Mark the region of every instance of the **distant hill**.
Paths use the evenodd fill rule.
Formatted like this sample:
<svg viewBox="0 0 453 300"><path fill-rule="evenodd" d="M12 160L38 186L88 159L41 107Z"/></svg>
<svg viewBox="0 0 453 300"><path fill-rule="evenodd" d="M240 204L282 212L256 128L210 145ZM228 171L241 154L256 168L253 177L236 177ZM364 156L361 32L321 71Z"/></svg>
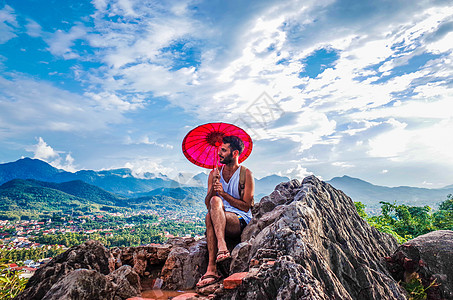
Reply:
<svg viewBox="0 0 453 300"><path fill-rule="evenodd" d="M88 184L80 180L76 180L62 183L44 182L32 180L28 180L29 182L33 182L44 188L50 188L81 198L85 199L93 203L107 205L123 206L127 205L127 198L118 196L118 195L106 191L96 186Z"/></svg>
<svg viewBox="0 0 453 300"><path fill-rule="evenodd" d="M65 211L65 212L77 210L84 212L96 209L95 203L87 199L58 190L44 185L40 182L35 180L30 180L14 179L0 186L0 211L5 215L16 214L14 215L31 214L38 214L45 211Z"/></svg>
<svg viewBox="0 0 453 300"><path fill-rule="evenodd" d="M172 180L168 179L156 178L150 179L133 177L131 169L120 169L121 172L118 170L94 171L90 170L84 170L73 173L68 172L57 174L52 181L61 182L76 180L81 180L85 182L102 188L110 192L126 196L132 196L136 193L145 192L161 187L168 187L177 184Z"/></svg>
<svg viewBox="0 0 453 300"><path fill-rule="evenodd" d="M255 201L257 202L263 197L270 194L275 188L279 183L284 182L290 181L289 177L284 177L276 175L269 175L271 176L267 176L260 179L255 179Z"/></svg>
<svg viewBox="0 0 453 300"><path fill-rule="evenodd" d="M58 174L66 172L65 171L53 167L47 163L43 161L36 159L24 158L16 161L3 164L0 164L0 184L7 182L14 179L33 179L45 181L53 181L49 179L56 178Z"/></svg>
<svg viewBox="0 0 453 300"><path fill-rule="evenodd" d="M196 211L206 211L205 200L208 174L201 172L194 176L190 174L179 174L177 181L169 179L166 175L147 173L141 178L134 177L131 170L126 168L100 171L82 170L74 173L55 168L43 161L36 159L24 158L15 162L0 164L0 197L0 211L9 214L39 213L46 211L82 211L104 209L109 207L141 209L162 209L174 211L192 209ZM289 178L271 175L255 181L255 201L272 192L278 183L289 180Z"/></svg>
<svg viewBox="0 0 453 300"><path fill-rule="evenodd" d="M65 182L79 180L89 184L97 186L107 191L125 196L133 196L134 193L147 192L160 187L178 186L178 183L164 176L159 177L148 172L144 178L134 177L131 170L126 168L100 171L83 170L73 173L58 169L53 167L47 163L37 159L24 158L15 162L0 164L0 185L13 179L33 179L46 182Z"/></svg>
<svg viewBox="0 0 453 300"><path fill-rule="evenodd" d="M270 194L278 184L282 182L286 182L290 180L288 177L284 177L276 175L269 175L271 176L266 176L260 179L255 179L255 201L259 201L263 197ZM186 180L185 186L207 187L207 183L208 175L204 173L200 173Z"/></svg>
<svg viewBox="0 0 453 300"><path fill-rule="evenodd" d="M346 176L333 178L327 182L337 189L340 189L355 201L359 201L365 204L370 209L376 209L380 207L379 201L391 202L392 204L395 200L398 204L405 204L415 206L423 206L428 205L432 208L437 208L440 202L446 200L448 194L453 194L453 186L437 189L430 189L404 186L396 187L389 187L374 185L360 179L350 177L345 175Z"/></svg>
<svg viewBox="0 0 453 300"><path fill-rule="evenodd" d="M173 180L162 174L158 174L146 173L143 178L134 177L131 170L126 168L99 171L87 170L82 170L74 173L55 168L43 161L36 159L24 158L10 163L0 164L0 184L15 179L33 179L45 182L54 182L59 183L79 180L89 184L94 185L110 192L127 197L134 197L141 196L145 193L161 188L198 187L206 188L208 176L206 173L202 172L196 175L182 173L178 174L177 181ZM289 181L289 177L283 177L276 175L271 175L259 179L255 179L255 200L258 201L264 196L270 194L278 183Z"/></svg>
<svg viewBox="0 0 453 300"><path fill-rule="evenodd" d="M204 201L206 194L206 188L198 187L180 187L176 188L159 188L147 193L142 194L140 197L128 199L128 204L130 208L150 209L154 208L159 209L173 210L188 209L196 211L206 211L206 207Z"/></svg>
<svg viewBox="0 0 453 300"><path fill-rule="evenodd" d="M141 178L135 177L130 169L125 168L99 171L83 170L74 173L55 168L43 161L36 159L24 158L13 162L0 164L0 185L15 179L27 180L23 182L15 182L17 188L20 186L28 191L39 188L54 189L50 194L58 192L66 194L59 197L64 202L70 198L83 204L85 200L98 205L109 205L122 206L125 197L135 199L131 202L134 207L142 206L146 203L153 203L159 199L164 202L163 207L168 204L185 206L187 202L196 205L202 203L206 193L208 175L202 171L198 175L180 173L175 181L162 174L147 173ZM409 187L389 187L374 185L365 181L347 176L333 178L327 182L342 190L355 201L361 201L367 206L368 210L375 210L380 208L379 201L394 202L420 206L427 205L436 208L440 202L444 201L448 194L453 194L453 184L440 189L432 189ZM279 183L290 181L288 177L272 175L255 180L255 201L257 202L264 196L270 194ZM3 198L6 203L12 199ZM29 194L29 197L39 199ZM24 185L30 185L27 189ZM12 190L8 192L14 194Z"/></svg>
<svg viewBox="0 0 453 300"><path fill-rule="evenodd" d="M65 213L81 213L89 211L110 210L115 210L124 208L168 210L176 212L182 210L206 211L204 199L207 189L198 187L168 188L159 188L143 194L141 197L131 198L125 198L106 191L98 187L86 183L80 180L60 183L38 181L33 179L14 179L0 186L0 217L39 214L46 212L54 212L61 211Z"/></svg>

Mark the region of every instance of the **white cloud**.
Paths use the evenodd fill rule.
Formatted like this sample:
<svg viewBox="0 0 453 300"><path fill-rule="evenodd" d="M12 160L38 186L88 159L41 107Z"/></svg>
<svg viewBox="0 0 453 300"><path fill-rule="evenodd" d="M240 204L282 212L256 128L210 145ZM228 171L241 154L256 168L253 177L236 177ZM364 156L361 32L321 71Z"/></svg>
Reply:
<svg viewBox="0 0 453 300"><path fill-rule="evenodd" d="M301 180L306 177L312 175L313 175L313 173L308 171L307 169L303 167L299 164L295 165L297 166L288 169L282 172L280 172L276 173L280 176L286 176L290 178L291 179L297 179Z"/></svg>
<svg viewBox="0 0 453 300"><path fill-rule="evenodd" d="M38 137L38 143L30 148L29 151L33 152L34 156L33 158L42 160L52 165L53 167L71 172L75 172L76 170L74 166L74 160L68 152L65 156L63 151L56 151L44 141L42 137Z"/></svg>
<svg viewBox="0 0 453 300"><path fill-rule="evenodd" d="M21 76L16 76L7 79L0 76L0 110L1 114L0 123L0 127L9 129L0 133L0 139L19 133L55 131L60 132L84 132L104 129L109 125L126 121L121 112L134 106L134 104L128 105L124 104L119 101L109 105L110 110L106 112L104 103L95 102L89 98L78 95L59 88L45 81L36 81L32 79ZM114 111L114 105L118 105Z"/></svg>
<svg viewBox="0 0 453 300"><path fill-rule="evenodd" d="M151 173L156 176L160 176L160 174L169 175L171 176L176 174L178 171L171 167L165 166L155 160L149 159L139 159L125 163L124 167L132 170L134 176L138 178L144 178L147 173Z"/></svg>
<svg viewBox="0 0 453 300"><path fill-rule="evenodd" d="M357 118L357 119L348 124L347 129L342 131L342 133L351 136L353 136L375 126L379 124L379 122L377 122L369 121L364 118L361 119ZM360 142L362 141L357 141Z"/></svg>
<svg viewBox="0 0 453 300"><path fill-rule="evenodd" d="M91 98L98 103L101 107L107 111L116 111L123 112L132 110L136 110L144 107L144 101L142 95L136 95L132 96L128 95L123 96L123 98L132 98L125 100L118 95L106 92L96 93L88 92L84 95Z"/></svg>
<svg viewBox="0 0 453 300"><path fill-rule="evenodd" d="M380 134L377 136L369 140L370 149L368 152L369 155L373 157L396 157L407 150L410 138L409 133L406 129L407 124L401 123L391 118L386 124L390 124L392 128L390 130Z"/></svg>
<svg viewBox="0 0 453 300"><path fill-rule="evenodd" d="M137 15L133 6L134 6L134 1L126 0L117 0L116 3L114 3L112 11L116 13L116 14L134 17L138 16Z"/></svg>
<svg viewBox="0 0 453 300"><path fill-rule="evenodd" d="M453 135L451 134L453 131L453 117L451 117L429 126L416 130L412 134L413 138L411 142L412 144L412 150L410 154L409 159L416 162L418 161L431 162L441 164L445 164L448 162L453 161L453 151L451 151L453 144Z"/></svg>
<svg viewBox="0 0 453 300"><path fill-rule="evenodd" d="M334 133L336 122L328 119L328 117L324 114L311 109L304 109L295 113L296 117L291 123L281 125L274 128L263 128L263 136L269 138L278 139L287 138L299 144L299 153L309 148L318 143L323 143L323 137L327 136Z"/></svg>
<svg viewBox="0 0 453 300"><path fill-rule="evenodd" d="M439 86L438 83L430 83L425 86L418 86L414 91L419 93L420 97L416 96L410 101L393 106L389 106L351 114L351 118L361 119L396 118L425 119L423 120L433 119L442 120L451 116L451 109L453 109L453 105L451 98L453 95L453 89L446 88L445 86Z"/></svg>
<svg viewBox="0 0 453 300"><path fill-rule="evenodd" d="M31 36L32 37L41 37L43 34L42 27L35 21L31 19L28 19L27 22L29 22L25 25L27 32L27 34Z"/></svg>
<svg viewBox="0 0 453 300"><path fill-rule="evenodd" d="M15 32L18 25L15 14L14 10L10 6L6 5L0 11L0 44L2 44L17 36Z"/></svg>
<svg viewBox="0 0 453 300"><path fill-rule="evenodd" d="M453 46L451 45L451 41L453 38L453 32L451 32L447 34L442 38L434 42L430 43L427 44L426 49L434 53L439 53L445 52L452 51Z"/></svg>
<svg viewBox="0 0 453 300"><path fill-rule="evenodd" d="M77 170L75 166L74 165L74 160L71 155L72 154L66 154L66 156L64 158L60 157L54 160L49 162L51 165L59 169L62 169L69 172L76 172Z"/></svg>
<svg viewBox="0 0 453 300"><path fill-rule="evenodd" d="M38 142L39 143L35 145L33 150L35 159L40 159L46 161L55 158L59 156L59 153L57 152L45 142L44 141L41 137L39 137Z"/></svg>
<svg viewBox="0 0 453 300"><path fill-rule="evenodd" d="M208 32L199 32L198 22L184 14L185 10L181 8L181 3L175 2L171 4L169 8L161 6L158 2L150 3L144 3L136 1L128 1L113 3L107 6L99 1L95 3L99 9L93 17L99 34L93 33L87 37L93 47L101 47L104 53L101 59L111 67L112 76L116 75L115 72L129 64L148 63L152 65L163 64L167 66L173 62L161 56L163 48L167 47L177 40L186 41L191 38L198 37ZM119 22L107 21L105 17L115 15L123 17Z"/></svg>
<svg viewBox="0 0 453 300"><path fill-rule="evenodd" d="M133 144L140 145L138 144L151 145L156 146L165 149L173 149L174 147L172 145L164 143L159 143L155 141L154 141L148 136L144 136L136 140L132 139L129 135L126 139L126 144Z"/></svg>
<svg viewBox="0 0 453 300"><path fill-rule="evenodd" d="M63 58L68 59L80 58L80 55L71 49L74 45L74 41L80 39L84 38L87 34L88 29L80 24L73 27L67 32L61 31L63 30L58 30L54 33L50 35L47 35L46 41L50 47L48 49L53 55L65 57Z"/></svg>
<svg viewBox="0 0 453 300"><path fill-rule="evenodd" d="M337 162L333 162L332 165L336 167L345 168L351 168L355 167L355 165L350 163L339 161Z"/></svg>

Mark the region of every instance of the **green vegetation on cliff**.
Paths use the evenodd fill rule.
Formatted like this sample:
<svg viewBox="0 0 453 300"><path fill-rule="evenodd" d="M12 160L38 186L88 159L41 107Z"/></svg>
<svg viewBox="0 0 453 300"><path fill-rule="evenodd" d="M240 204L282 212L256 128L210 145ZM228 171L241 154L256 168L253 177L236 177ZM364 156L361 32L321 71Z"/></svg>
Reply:
<svg viewBox="0 0 453 300"><path fill-rule="evenodd" d="M12 299L24 290L26 284L28 279L20 277L18 272L15 271L8 268L8 265L4 264L0 264L0 299Z"/></svg>
<svg viewBox="0 0 453 300"><path fill-rule="evenodd" d="M365 212L365 205L360 202L355 202L356 208L360 216L363 218L372 226L383 232L391 234L397 239L399 243L403 243L420 235L437 230L453 230L453 195L450 194L445 201L440 204L438 210L433 210L428 206L419 207L417 206L410 206L403 204L398 205L395 203L381 202L381 214L376 216L369 217Z"/></svg>

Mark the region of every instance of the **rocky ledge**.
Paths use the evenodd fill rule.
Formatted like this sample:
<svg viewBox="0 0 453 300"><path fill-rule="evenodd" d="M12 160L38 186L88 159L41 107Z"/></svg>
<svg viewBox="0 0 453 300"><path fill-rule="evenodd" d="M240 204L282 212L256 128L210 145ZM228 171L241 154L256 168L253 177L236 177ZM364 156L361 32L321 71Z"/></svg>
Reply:
<svg viewBox="0 0 453 300"><path fill-rule="evenodd" d="M240 243L233 248L231 265L225 270L231 276L220 282L199 290L186 296L195 299L407 299L408 295L397 282L407 280L417 274L428 287L436 279L435 286L429 295L430 299L452 299L452 285L453 231L444 231L422 236L399 247L394 238L371 227L358 215L352 200L340 191L311 175L301 182L294 180L278 185L270 195L263 198L253 209L254 217L242 234ZM207 267L207 253L205 240L176 238L163 245L106 249L99 242L91 241L68 250L37 271L29 281L23 293L15 299L125 299L139 295L142 289L160 288L175 290L192 289Z"/></svg>
<svg viewBox="0 0 453 300"><path fill-rule="evenodd" d="M387 258L389 269L393 277L397 280L403 282L409 282L415 279L419 279L422 283L424 287L431 287L426 290L427 299L439 300L442 299L453 299L453 231L447 230L439 230L418 237L400 246L391 257Z"/></svg>

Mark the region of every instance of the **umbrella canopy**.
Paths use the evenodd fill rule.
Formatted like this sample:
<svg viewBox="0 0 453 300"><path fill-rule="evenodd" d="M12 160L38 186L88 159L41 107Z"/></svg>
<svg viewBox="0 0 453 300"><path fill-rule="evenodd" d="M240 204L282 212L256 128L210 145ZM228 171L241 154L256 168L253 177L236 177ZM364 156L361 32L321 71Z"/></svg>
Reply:
<svg viewBox="0 0 453 300"><path fill-rule="evenodd" d="M211 169L218 165L218 152L219 148L222 144L222 138L225 136L236 136L242 140L244 144L244 150L239 157L239 163L243 162L251 153L253 145L251 138L244 130L234 125L226 123L208 123L199 126L191 130L185 137L182 144L182 150L187 159L198 166Z"/></svg>

